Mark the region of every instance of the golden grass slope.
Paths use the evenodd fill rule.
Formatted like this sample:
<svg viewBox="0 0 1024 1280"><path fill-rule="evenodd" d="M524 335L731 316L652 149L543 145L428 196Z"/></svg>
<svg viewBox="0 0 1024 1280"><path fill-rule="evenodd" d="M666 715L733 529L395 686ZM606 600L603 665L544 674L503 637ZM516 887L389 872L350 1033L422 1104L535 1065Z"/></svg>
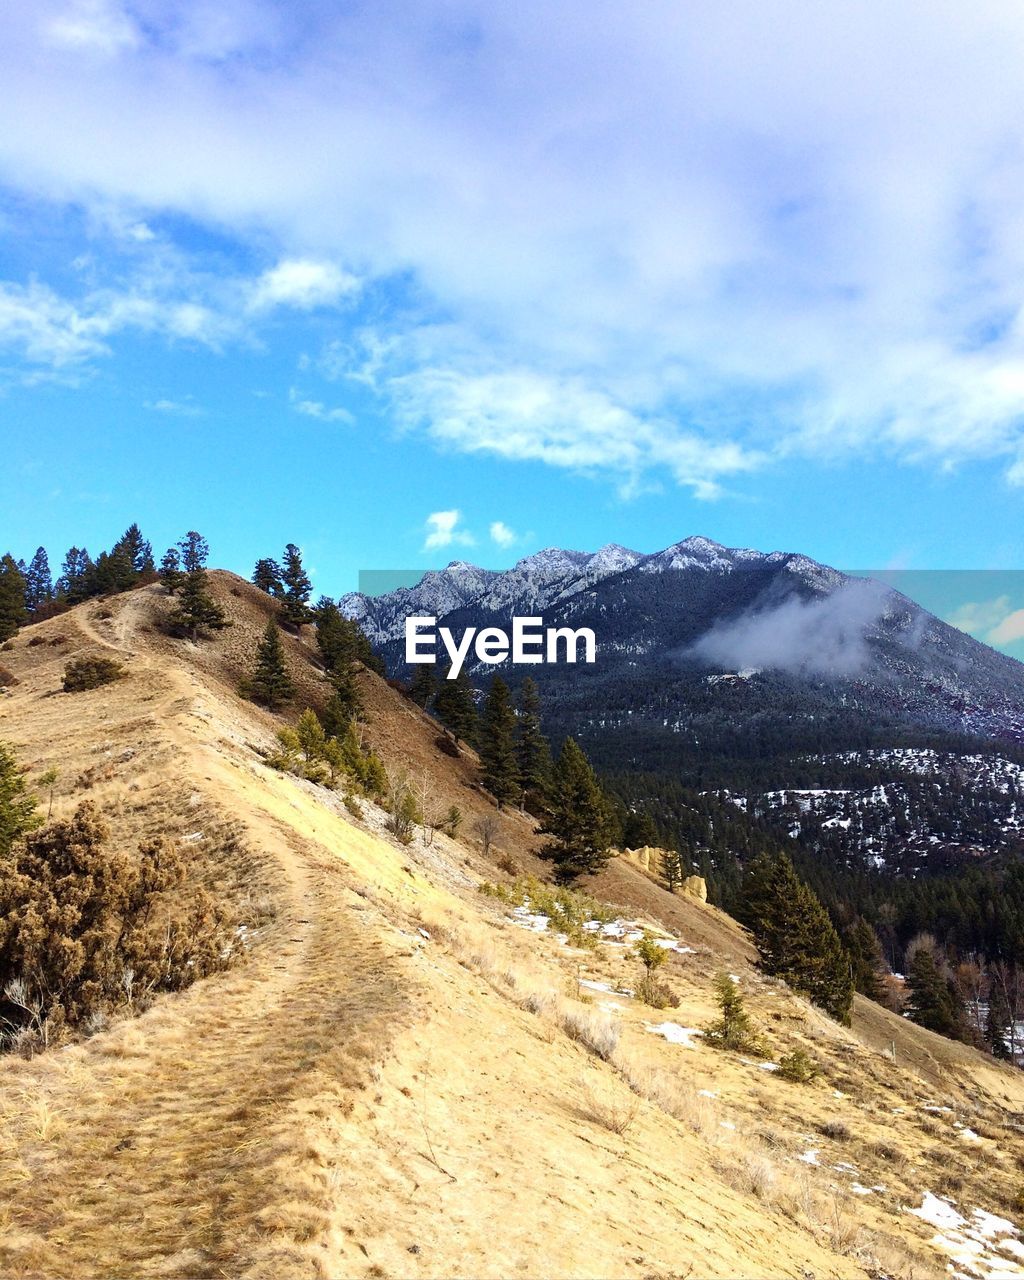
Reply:
<svg viewBox="0 0 1024 1280"><path fill-rule="evenodd" d="M467 841L399 846L384 836L378 810L357 825L333 793L268 769L261 758L280 722L234 692L264 624L270 601L231 574L212 575L235 626L199 647L165 636L160 625L169 603L158 587L87 605L21 633L2 657L19 682L0 701L0 731L33 771L60 770L55 813L67 813L84 794L102 804L118 840L161 829L194 843L216 883L250 912L250 942L244 962L83 1041L30 1060L0 1060L0 1274L15 1277L859 1276L940 1274L948 1261L929 1227L906 1212L927 1188L992 1211L1009 1212L1022 1181L1018 1123L1024 1104L1019 1075L868 1006L848 1033L752 969L745 935L715 908L669 895L632 868L615 863L588 889L679 937L692 951L673 953L665 970L681 1006L661 1013L603 989L631 987L638 968L623 946L579 951L522 928L506 906L478 894L497 856L537 871L528 819L504 813L490 862L472 839L473 820L494 810L479 788L471 755L453 761L436 746L436 726L372 675L363 680L371 740L389 763L465 812ZM790 1086L756 1063L668 1041L647 1026L697 1027L711 1018L711 976L723 962L738 976L775 1057L800 1043L823 1065L821 1081ZM127 667L123 681L85 694L58 694L64 661L87 652L113 652ZM302 702L318 704L326 692L309 636L287 643Z"/></svg>

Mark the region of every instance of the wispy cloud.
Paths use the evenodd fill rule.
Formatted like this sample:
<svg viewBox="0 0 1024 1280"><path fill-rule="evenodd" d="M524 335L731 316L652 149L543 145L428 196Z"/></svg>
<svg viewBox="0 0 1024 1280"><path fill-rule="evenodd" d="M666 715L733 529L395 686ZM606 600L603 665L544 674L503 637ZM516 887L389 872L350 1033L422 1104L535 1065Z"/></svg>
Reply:
<svg viewBox="0 0 1024 1280"><path fill-rule="evenodd" d="M461 545L470 546L476 543L471 533L458 527L461 520L461 512L456 509L433 512L427 516L425 523L427 534L423 545L425 550L441 549L453 545Z"/></svg>
<svg viewBox="0 0 1024 1280"><path fill-rule="evenodd" d="M183 401L177 401L165 398L154 401L146 401L144 407L149 411L172 416L189 417L201 417L205 411L198 405L189 400Z"/></svg>
<svg viewBox="0 0 1024 1280"><path fill-rule="evenodd" d="M289 394L289 400L295 412L324 422L342 422L348 424L354 423L355 419L353 413L342 407L330 407L319 401L303 397L295 388L291 388Z"/></svg>

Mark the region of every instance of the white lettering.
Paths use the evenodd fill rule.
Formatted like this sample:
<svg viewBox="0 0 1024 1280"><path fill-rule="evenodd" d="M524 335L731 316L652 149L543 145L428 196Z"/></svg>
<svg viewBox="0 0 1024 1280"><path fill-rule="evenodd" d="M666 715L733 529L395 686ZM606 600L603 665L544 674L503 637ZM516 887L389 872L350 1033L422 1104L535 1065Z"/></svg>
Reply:
<svg viewBox="0 0 1024 1280"><path fill-rule="evenodd" d="M528 618L514 617L513 622L513 637L512 658L513 664L534 664L543 662L543 657L540 651L543 644L543 635L539 633L534 634L528 633L527 627L541 628L543 619L534 617ZM529 654L526 649L527 645L534 647L539 651Z"/></svg>
<svg viewBox="0 0 1024 1280"><path fill-rule="evenodd" d="M509 646L509 640L507 634L499 628L490 627L481 629L476 639L475 650L478 661L490 664L501 662L508 656Z"/></svg>
<svg viewBox="0 0 1024 1280"><path fill-rule="evenodd" d="M468 628L463 635L461 643L456 645L451 629L442 627L439 632L441 639L450 658L450 669L447 676L448 679L455 679L461 671L466 657L471 647L476 628Z"/></svg>
<svg viewBox="0 0 1024 1280"><path fill-rule="evenodd" d="M433 626L436 622L436 617L428 616L420 617L407 617L405 627L405 660L406 664L427 663L436 663L436 657L433 651L433 647L436 637L433 633L423 636L419 635L420 631ZM430 651L421 651L420 646L424 644L430 645Z"/></svg>
<svg viewBox="0 0 1024 1280"><path fill-rule="evenodd" d="M588 663L596 662L596 639L593 630L584 627L575 632L568 628L548 629L546 658L549 663L558 663L558 641L564 639L566 649L565 662L577 663L577 648L581 638L584 643L584 661Z"/></svg>

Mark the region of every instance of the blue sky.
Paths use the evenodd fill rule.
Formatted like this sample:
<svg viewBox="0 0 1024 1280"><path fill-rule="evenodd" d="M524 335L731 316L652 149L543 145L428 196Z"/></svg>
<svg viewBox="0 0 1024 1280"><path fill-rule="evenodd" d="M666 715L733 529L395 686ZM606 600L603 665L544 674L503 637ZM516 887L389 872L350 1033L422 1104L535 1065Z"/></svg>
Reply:
<svg viewBox="0 0 1024 1280"><path fill-rule="evenodd" d="M661 547L696 532L728 544L800 551L845 568L1024 570L1024 318L1024 15L1011 3L730 4L572 0L499 6L472 0L278 4L257 0L42 0L7 13L0 59L0 543L23 556L45 541L55 562L72 542L100 550L136 519L160 549L193 526L209 537L215 562L247 573L256 557L299 542L323 592L353 589L359 569L431 566L458 557L499 568L544 545ZM1005 593L952 603L981 635L1008 635L1021 602Z"/></svg>

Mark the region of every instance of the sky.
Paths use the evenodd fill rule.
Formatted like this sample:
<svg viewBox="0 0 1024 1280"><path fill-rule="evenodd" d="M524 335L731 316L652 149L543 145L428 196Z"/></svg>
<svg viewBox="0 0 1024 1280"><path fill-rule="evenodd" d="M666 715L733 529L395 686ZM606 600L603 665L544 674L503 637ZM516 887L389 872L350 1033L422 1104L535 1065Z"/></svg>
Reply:
<svg viewBox="0 0 1024 1280"><path fill-rule="evenodd" d="M502 5L480 1L38 0L6 8L0 65L0 548L26 557L44 542L56 564L72 542L98 552L136 519L160 551L191 527L207 535L215 563L244 572L291 540L301 545L319 592L353 590L360 570L419 568L463 558L498 569L548 544L592 549L612 541L650 552L697 533L731 546L799 551L831 564L903 571L1024 570L1024 76L1024 12L1017 3L715 0L549 0ZM987 639L1023 630L1024 592L980 597L982 576L942 608Z"/></svg>

